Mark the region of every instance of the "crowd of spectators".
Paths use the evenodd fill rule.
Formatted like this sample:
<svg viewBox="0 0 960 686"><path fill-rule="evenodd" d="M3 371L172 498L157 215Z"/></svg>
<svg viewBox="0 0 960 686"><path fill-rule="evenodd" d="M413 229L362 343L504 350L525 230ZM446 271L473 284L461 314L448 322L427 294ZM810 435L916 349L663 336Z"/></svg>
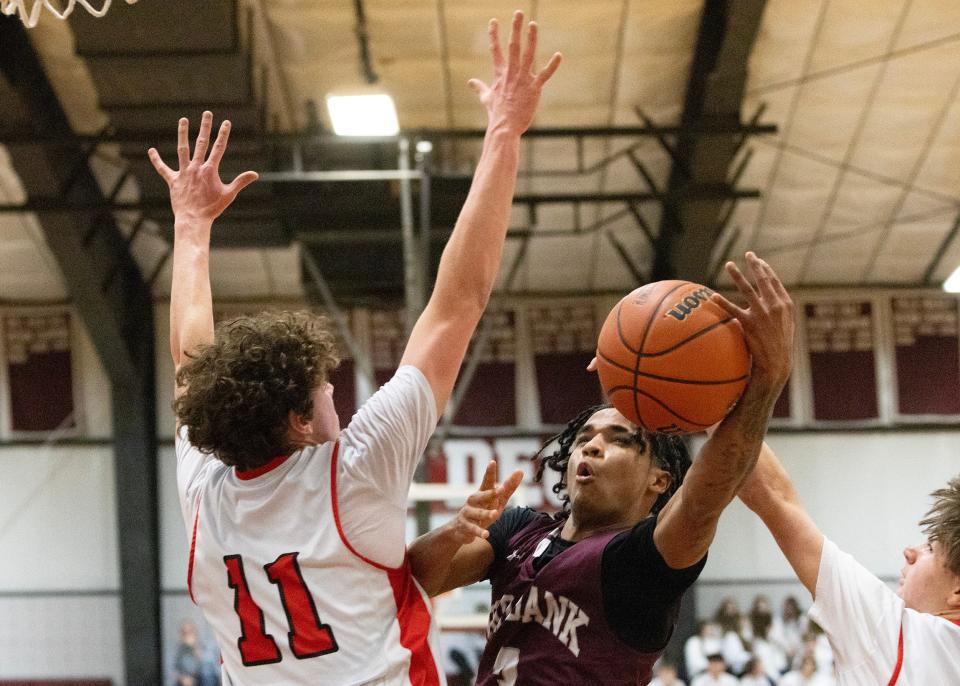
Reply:
<svg viewBox="0 0 960 686"><path fill-rule="evenodd" d="M665 662L657 666L656 677L650 686L728 686L835 686L832 650L821 628L808 619L796 599L792 596L785 599L779 613L775 613L767 596L758 595L748 612L743 614L734 598L725 598L711 618L699 621L696 633L685 641L682 664L674 665Z"/></svg>

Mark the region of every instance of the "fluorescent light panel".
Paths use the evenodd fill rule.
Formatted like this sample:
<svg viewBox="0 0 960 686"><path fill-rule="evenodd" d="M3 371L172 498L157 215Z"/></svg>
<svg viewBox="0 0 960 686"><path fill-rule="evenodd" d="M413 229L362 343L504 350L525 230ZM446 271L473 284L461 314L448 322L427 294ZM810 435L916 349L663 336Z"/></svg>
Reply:
<svg viewBox="0 0 960 686"><path fill-rule="evenodd" d="M946 280L943 285L943 290L950 293L960 293L960 267L957 267Z"/></svg>
<svg viewBox="0 0 960 686"><path fill-rule="evenodd" d="M335 134L342 136L389 136L399 134L399 125L395 106L391 96L384 94L374 94L370 95L333 95L327 96L328 109Z"/></svg>

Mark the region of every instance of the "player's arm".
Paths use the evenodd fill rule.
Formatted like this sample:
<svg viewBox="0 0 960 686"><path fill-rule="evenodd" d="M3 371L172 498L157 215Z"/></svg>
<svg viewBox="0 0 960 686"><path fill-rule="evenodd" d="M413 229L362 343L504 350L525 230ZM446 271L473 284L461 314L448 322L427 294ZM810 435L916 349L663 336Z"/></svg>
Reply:
<svg viewBox="0 0 960 686"><path fill-rule="evenodd" d="M738 493L744 504L759 516L771 533L801 582L815 599L817 582L823 548L824 536L801 504L789 475L768 445L764 442L757 464L745 480Z"/></svg>
<svg viewBox="0 0 960 686"><path fill-rule="evenodd" d="M174 237L170 315L170 345L175 368L179 369L185 358L199 346L213 342L214 334L212 300L209 273L209 257L210 235L213 222L232 202L240 191L259 177L252 171L242 173L229 184L223 184L219 175L219 164L226 149L231 123L224 120L208 159L206 155L209 145L213 116L208 110L203 115L193 155L189 156L188 119L180 118L178 130L178 170L174 171L163 162L154 147L147 151L151 162L169 187L171 204L174 215Z"/></svg>
<svg viewBox="0 0 960 686"><path fill-rule="evenodd" d="M752 253L747 253L747 265L755 284L751 284L733 263L727 263L727 270L748 305L746 309L739 308L717 293L711 298L740 323L752 360L751 377L737 405L721 423L702 448L680 487L661 512L654 534L655 544L669 566L678 569L688 567L702 558L713 539L721 512L732 500L757 459L773 406L791 372L794 328L794 308L791 298L769 265Z"/></svg>
<svg viewBox="0 0 960 686"><path fill-rule="evenodd" d="M523 471L515 471L503 484L496 485L497 473L496 462L489 462L479 490L471 495L456 517L449 522L417 539L409 546L408 553L412 573L429 596L434 596L447 591L474 583L482 578L495 560L494 549L488 541L489 533L487 529L499 518L511 496L522 480Z"/></svg>
<svg viewBox="0 0 960 686"><path fill-rule="evenodd" d="M488 111L488 123L482 152L470 190L453 232L443 252L433 293L425 309L413 329L401 362L420 368L432 388L439 416L443 412L461 365L469 341L488 302L498 271L509 220L519 160L520 136L532 122L542 87L559 65L560 55L555 54L544 69L535 75L532 71L537 41L537 26L530 22L525 50L521 51L522 13L514 14L507 56L502 55L496 22L491 20L489 32L495 80L491 87L475 79L469 82Z"/></svg>

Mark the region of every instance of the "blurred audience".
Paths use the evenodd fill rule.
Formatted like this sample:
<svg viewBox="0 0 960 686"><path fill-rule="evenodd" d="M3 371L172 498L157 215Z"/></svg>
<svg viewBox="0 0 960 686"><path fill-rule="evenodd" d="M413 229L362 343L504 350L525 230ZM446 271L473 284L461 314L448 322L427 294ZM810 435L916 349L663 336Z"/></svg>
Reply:
<svg viewBox="0 0 960 686"><path fill-rule="evenodd" d="M726 663L734 673L741 673L751 655L747 648L747 642L743 636L749 632L747 619L742 616L736 600L731 597L726 597L714 615L714 622L720 626L722 637L722 654Z"/></svg>
<svg viewBox="0 0 960 686"><path fill-rule="evenodd" d="M719 625L707 620L701 620L697 626L697 633L687 639L684 645L684 661L687 677L691 679L702 672L706 671L708 663L707 656L712 654L721 653L722 649L722 636Z"/></svg>
<svg viewBox="0 0 960 686"><path fill-rule="evenodd" d="M747 662L744 673L741 677L739 682L740 686L776 686L776 681L766 673L763 661L759 657L755 657Z"/></svg>
<svg viewBox="0 0 960 686"><path fill-rule="evenodd" d="M776 686L834 686L834 680L830 673L818 670L816 661L811 654L802 659L799 669L789 672L782 677Z"/></svg>
<svg viewBox="0 0 960 686"><path fill-rule="evenodd" d="M683 649L683 667L680 676L686 676L692 686L709 686L738 683L743 686L830 686L834 685L832 649L821 628L807 618L796 598L790 595L783 601L780 614L775 614L769 596L756 595L746 616L741 613L736 598L725 597L710 619L698 622L697 633L686 640ZM716 654L722 658L722 666L709 659ZM702 675L708 675L711 680L697 680Z"/></svg>
<svg viewBox="0 0 960 686"><path fill-rule="evenodd" d="M679 679L676 666L666 661L659 661L654 670L655 677L647 686L686 686L685 682Z"/></svg>
<svg viewBox="0 0 960 686"><path fill-rule="evenodd" d="M722 654L717 653L708 656L708 663L706 671L695 677L691 682L691 686L738 686L738 679L726 671L727 667Z"/></svg>

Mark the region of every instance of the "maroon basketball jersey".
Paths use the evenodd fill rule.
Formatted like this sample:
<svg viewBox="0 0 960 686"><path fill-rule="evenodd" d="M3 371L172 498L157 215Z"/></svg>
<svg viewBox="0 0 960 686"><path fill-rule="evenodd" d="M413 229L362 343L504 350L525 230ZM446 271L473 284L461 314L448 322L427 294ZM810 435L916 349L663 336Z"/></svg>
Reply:
<svg viewBox="0 0 960 686"><path fill-rule="evenodd" d="M507 558L491 569L492 602L487 633L487 644L478 669L477 686L557 686L561 684L620 685L646 684L650 679L653 664L660 653L641 653L625 644L607 624L602 598L601 567L604 548L619 531L589 537L569 547L536 571L534 567L535 557L543 552L553 536L558 536L564 519L541 516L533 520L510 538Z"/></svg>

